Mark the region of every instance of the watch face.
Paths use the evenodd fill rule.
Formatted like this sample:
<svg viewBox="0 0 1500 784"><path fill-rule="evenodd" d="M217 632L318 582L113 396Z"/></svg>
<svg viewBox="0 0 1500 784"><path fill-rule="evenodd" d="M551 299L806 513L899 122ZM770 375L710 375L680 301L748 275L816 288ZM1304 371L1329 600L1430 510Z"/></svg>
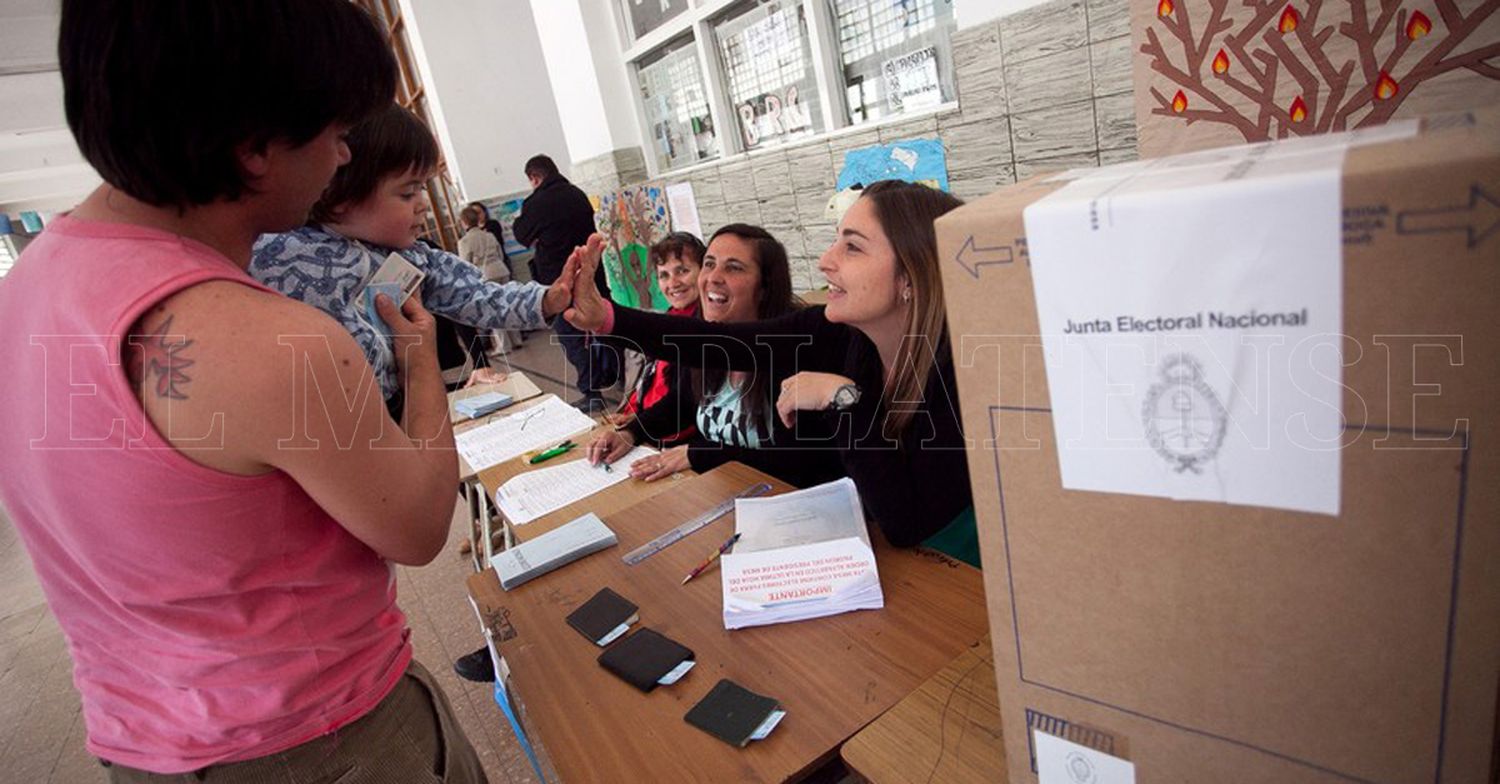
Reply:
<svg viewBox="0 0 1500 784"><path fill-rule="evenodd" d="M857 400L857 393L855 388L846 385L837 389L834 395L834 402L837 407L844 408L853 405Z"/></svg>

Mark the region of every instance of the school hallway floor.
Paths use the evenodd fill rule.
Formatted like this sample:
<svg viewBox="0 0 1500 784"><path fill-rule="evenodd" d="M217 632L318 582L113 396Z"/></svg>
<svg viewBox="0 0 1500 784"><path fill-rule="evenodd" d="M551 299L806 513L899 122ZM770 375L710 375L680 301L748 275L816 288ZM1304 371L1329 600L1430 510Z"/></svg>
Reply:
<svg viewBox="0 0 1500 784"><path fill-rule="evenodd" d="M72 681L72 666L60 628L46 605L27 556L8 518L0 509L0 772L3 781L67 784L104 781L103 768L86 752L79 698ZM478 625L466 597L464 580L471 571L470 560L458 551L467 531L466 516L456 507L449 545L433 563L421 568L398 567L398 600L409 619L416 658L434 673L449 696L467 734L479 752L492 784L533 782L537 780L492 695L492 685L467 682L453 674L450 662L482 644ZM572 386L573 372L549 332L532 332L522 346L490 362L496 369L524 371L543 390L574 402L580 395Z"/></svg>

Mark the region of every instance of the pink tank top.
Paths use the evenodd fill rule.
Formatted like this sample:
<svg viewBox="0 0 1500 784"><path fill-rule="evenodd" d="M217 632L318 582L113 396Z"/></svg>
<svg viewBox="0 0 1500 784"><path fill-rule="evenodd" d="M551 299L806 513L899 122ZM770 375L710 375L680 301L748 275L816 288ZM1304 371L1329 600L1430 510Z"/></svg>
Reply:
<svg viewBox="0 0 1500 784"><path fill-rule="evenodd" d="M196 464L168 444L149 422L127 381L118 347L142 311L181 289L210 280L228 280L263 289L224 257L198 242L145 228L62 217L32 243L0 286L0 369L0 497L32 559L44 593L69 642L91 753L108 760L166 774L279 752L346 725L374 708L394 686L412 657L405 617L396 604L394 571L386 561L347 532L283 472L243 478Z"/></svg>

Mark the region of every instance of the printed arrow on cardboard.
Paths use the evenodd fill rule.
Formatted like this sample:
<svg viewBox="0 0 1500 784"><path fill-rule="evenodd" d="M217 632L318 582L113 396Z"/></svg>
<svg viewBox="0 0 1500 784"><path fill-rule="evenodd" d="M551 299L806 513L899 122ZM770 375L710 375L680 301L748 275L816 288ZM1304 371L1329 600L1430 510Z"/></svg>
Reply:
<svg viewBox="0 0 1500 784"><path fill-rule="evenodd" d="M977 244L974 236L970 235L955 256L955 261L977 279L979 275L979 266L989 265L1008 264L1013 262L1013 253L1010 246L983 247Z"/></svg>
<svg viewBox="0 0 1500 784"><path fill-rule="evenodd" d="M1475 183L1471 186L1468 205L1424 210L1410 210L1397 213L1397 234L1422 234L1456 232L1465 232L1467 237L1467 247L1473 249L1500 230L1500 200Z"/></svg>

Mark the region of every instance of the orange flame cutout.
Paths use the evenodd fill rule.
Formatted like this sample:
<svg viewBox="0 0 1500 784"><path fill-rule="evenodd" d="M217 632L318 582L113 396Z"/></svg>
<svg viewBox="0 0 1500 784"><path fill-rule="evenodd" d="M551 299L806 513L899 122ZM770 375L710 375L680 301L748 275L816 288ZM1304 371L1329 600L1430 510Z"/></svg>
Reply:
<svg viewBox="0 0 1500 784"><path fill-rule="evenodd" d="M1374 88L1374 95L1377 100L1386 100L1396 95L1399 90L1399 84L1385 71L1381 71L1378 79Z"/></svg>
<svg viewBox="0 0 1500 784"><path fill-rule="evenodd" d="M1280 33L1287 34L1295 31L1300 21L1300 16L1293 6L1288 5L1284 10L1279 19L1278 24L1278 29Z"/></svg>
<svg viewBox="0 0 1500 784"><path fill-rule="evenodd" d="M1301 95L1298 95L1289 108L1289 114L1293 123L1300 123L1307 117L1307 107Z"/></svg>
<svg viewBox="0 0 1500 784"><path fill-rule="evenodd" d="M1186 108L1188 103L1187 98L1182 90L1178 90L1172 102L1172 108L1175 113L1182 113Z"/></svg>
<svg viewBox="0 0 1500 784"><path fill-rule="evenodd" d="M1225 50L1221 48L1211 63L1212 71L1216 74L1222 75L1228 71L1230 65L1230 61Z"/></svg>
<svg viewBox="0 0 1500 784"><path fill-rule="evenodd" d="M1414 11L1405 28L1405 35L1411 40L1415 41L1427 35L1431 31L1432 25L1431 20L1425 14L1420 11Z"/></svg>
<svg viewBox="0 0 1500 784"><path fill-rule="evenodd" d="M1158 3L1157 12L1159 17L1166 17L1172 14L1175 9L1174 3L1170 0L1162 0Z"/></svg>

